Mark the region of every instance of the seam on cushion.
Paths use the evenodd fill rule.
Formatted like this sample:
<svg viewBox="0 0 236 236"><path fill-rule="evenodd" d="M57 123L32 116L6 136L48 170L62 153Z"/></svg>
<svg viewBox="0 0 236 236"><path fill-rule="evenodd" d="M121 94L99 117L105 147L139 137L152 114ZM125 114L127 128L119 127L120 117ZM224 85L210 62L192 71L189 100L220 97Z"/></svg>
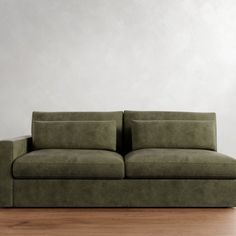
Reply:
<svg viewBox="0 0 236 236"><path fill-rule="evenodd" d="M230 179L235 180L236 178L235 176L231 175L228 176L224 175L214 175L210 176L212 175L206 176L190 176L192 175L186 176L187 175L183 176L169 176L165 175L149 176L151 175L147 176L143 175L144 176L133 175L135 176L131 175L126 176L129 177L141 179L147 178L147 179L149 178L154 179L158 178L156 179L168 179L166 178L171 179L182 179L186 180L188 178L193 179L197 179L201 178L202 180L209 179L209 178L214 180L215 178L219 177L223 177L227 179Z"/></svg>
<svg viewBox="0 0 236 236"><path fill-rule="evenodd" d="M149 163L155 164L172 163L179 164L183 165L181 164L187 165L191 164L192 165L202 165L202 164L206 165L210 164L210 165L214 164L212 165L236 165L236 164L230 163L213 163L207 162L207 163L205 162L201 163L181 162L130 162L126 161L127 165L128 163L137 164L151 164Z"/></svg>
<svg viewBox="0 0 236 236"><path fill-rule="evenodd" d="M139 175L132 176L134 175L130 175L126 176L129 177L141 179L145 178L149 179L147 178L156 179L161 178L166 179L166 178L170 179L174 178L173 179L177 178L177 179L181 178L182 179L188 179L186 178L197 179L199 178L204 179L209 179L207 178L213 179L219 177L229 178L232 179L236 179L235 175L211 175L207 176L195 175L187 175L189 176L185 175L186 176L178 175L170 175L172 176L164 175L159 175L153 176L141 175L137 176Z"/></svg>
<svg viewBox="0 0 236 236"><path fill-rule="evenodd" d="M120 163L115 164L103 163L93 163L89 164L81 163L70 163L72 164L64 163L16 163L16 165L23 165L21 164L26 165L33 165L37 164L38 166L38 164L45 165L54 165L52 166L59 165L73 165L71 166L78 165L119 165Z"/></svg>
<svg viewBox="0 0 236 236"><path fill-rule="evenodd" d="M73 176L68 176L70 177L66 176L15 176L16 179L24 179L28 180L28 179L32 180L37 179L37 178L41 180L52 179L61 180L65 179L68 180L72 179L72 180L76 179L83 180L120 180L125 178L123 177L104 177L100 176L94 177L89 177Z"/></svg>

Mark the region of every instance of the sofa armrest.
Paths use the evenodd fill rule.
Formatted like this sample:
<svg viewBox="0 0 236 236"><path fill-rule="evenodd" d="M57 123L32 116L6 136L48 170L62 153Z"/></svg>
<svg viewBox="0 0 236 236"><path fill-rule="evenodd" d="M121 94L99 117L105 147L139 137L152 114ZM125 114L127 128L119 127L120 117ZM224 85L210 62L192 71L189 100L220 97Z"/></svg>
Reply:
<svg viewBox="0 0 236 236"><path fill-rule="evenodd" d="M20 156L30 151L31 147L31 137L29 136L25 136L21 137L9 140L4 140L0 141L0 207L9 207L13 206L13 186L12 167L13 160Z"/></svg>

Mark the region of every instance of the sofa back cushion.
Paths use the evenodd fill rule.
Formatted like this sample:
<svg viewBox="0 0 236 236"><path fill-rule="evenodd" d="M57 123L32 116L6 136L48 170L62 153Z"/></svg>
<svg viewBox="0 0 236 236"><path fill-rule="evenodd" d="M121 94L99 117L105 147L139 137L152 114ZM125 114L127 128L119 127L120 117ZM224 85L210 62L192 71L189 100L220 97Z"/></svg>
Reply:
<svg viewBox="0 0 236 236"><path fill-rule="evenodd" d="M124 149L126 154L132 150L132 142L131 129L132 121L135 120L178 120L182 121L186 120L191 121L212 121L214 125L215 128L210 136L212 140L208 142L214 143L215 151L216 149L216 114L214 113L210 113L188 112L173 112L163 111L165 112L159 111L125 111L124 114Z"/></svg>
<svg viewBox="0 0 236 236"><path fill-rule="evenodd" d="M83 149L99 149L116 151L116 125L115 121L34 121L32 125L33 134L32 141L33 139L33 144L36 149L57 148L70 149L68 148Z"/></svg>
<svg viewBox="0 0 236 236"><path fill-rule="evenodd" d="M97 131L101 134L99 135L101 139L108 139L110 135L108 133L112 134L115 130L111 127L115 122L116 132L114 135L116 139L116 148L115 148L118 152L122 152L122 130L123 116L123 112L33 112L32 119L32 129L33 145L34 149L42 148L42 142L39 146L38 141L35 142L35 137L38 135L44 135L37 132L42 133L39 128L35 128L35 123L37 127L38 126L43 126L45 129L45 133L47 130L45 127L49 126L49 121L60 122L64 121L64 124L68 126L72 129L71 127L78 126L76 129L81 131L81 130L85 131L85 124L87 127L86 129L88 133L88 126L92 134L83 134L87 137L94 136L95 131ZM84 124L72 123L75 121L92 121L92 123L83 123ZM113 137L112 140L105 144L109 146L114 142ZM97 121L107 121L103 123L93 123L93 122ZM68 140L72 138L71 132L67 132L70 134L68 139L64 138ZM56 123L51 127L51 129L55 129ZM105 143L106 140L99 140ZM95 128L98 124L100 128ZM47 122L45 123L38 123L40 122ZM106 135L103 134L107 131ZM72 132L74 136L74 131L72 131ZM60 133L63 135L63 132ZM70 124L66 124L67 122ZM59 139L59 137L56 138Z"/></svg>
<svg viewBox="0 0 236 236"><path fill-rule="evenodd" d="M185 148L204 149L215 150L215 136L215 124L213 121L209 121L185 120L146 120L134 120L131 125L132 137L132 146L133 150L139 149L150 148Z"/></svg>

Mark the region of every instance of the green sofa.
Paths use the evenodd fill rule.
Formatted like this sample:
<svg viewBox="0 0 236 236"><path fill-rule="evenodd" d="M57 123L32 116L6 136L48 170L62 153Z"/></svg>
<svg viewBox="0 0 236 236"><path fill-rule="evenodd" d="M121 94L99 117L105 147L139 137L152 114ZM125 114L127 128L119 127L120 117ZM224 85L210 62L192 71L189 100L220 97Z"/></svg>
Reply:
<svg viewBox="0 0 236 236"><path fill-rule="evenodd" d="M232 207L236 206L236 160L223 154L218 153L216 149L216 118L215 113L141 111L126 111L122 112L34 112L32 118L32 136L0 141L0 207L7 207Z"/></svg>

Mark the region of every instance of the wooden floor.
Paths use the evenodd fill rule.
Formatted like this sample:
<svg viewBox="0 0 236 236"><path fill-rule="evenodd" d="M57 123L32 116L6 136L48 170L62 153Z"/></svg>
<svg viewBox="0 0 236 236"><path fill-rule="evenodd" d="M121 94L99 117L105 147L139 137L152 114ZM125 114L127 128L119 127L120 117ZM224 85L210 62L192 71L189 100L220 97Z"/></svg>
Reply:
<svg viewBox="0 0 236 236"><path fill-rule="evenodd" d="M93 209L67 208L59 208L55 209L51 208L37 209L33 208L29 209L24 208L18 209L8 209L0 208L0 236L6 236L10 235L19 236L48 236L46 235L55 236L81 236L108 236L129 236L133 235L138 236L159 236L210 236L236 236L236 209L232 208L227 208L213 209L207 208L203 209L199 208L189 209L173 208L169 209L157 208L134 209L120 208L116 209L110 208L101 209L97 208Z"/></svg>

